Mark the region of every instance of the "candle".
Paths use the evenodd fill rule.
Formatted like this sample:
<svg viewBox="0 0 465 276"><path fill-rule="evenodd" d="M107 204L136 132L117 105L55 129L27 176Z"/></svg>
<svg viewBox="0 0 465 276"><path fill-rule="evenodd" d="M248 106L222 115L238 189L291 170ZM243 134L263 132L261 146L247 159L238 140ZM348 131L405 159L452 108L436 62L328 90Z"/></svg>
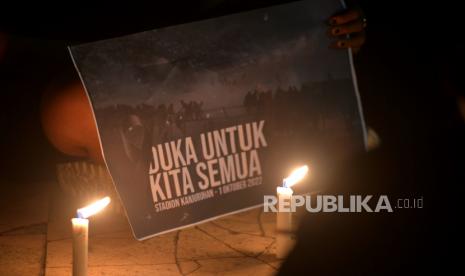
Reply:
<svg viewBox="0 0 465 276"><path fill-rule="evenodd" d="M276 256L281 259L285 258L288 254L295 244L295 238L292 232L292 213L288 211L286 212L282 210L284 206L290 202L292 197L293 191L291 188L283 187L277 187L278 201L278 208L276 226Z"/></svg>
<svg viewBox="0 0 465 276"><path fill-rule="evenodd" d="M293 191L291 187L302 179L308 172L308 166L303 166L291 172L291 175L283 180L283 187L277 187L278 202L278 206L276 230L276 258L282 259L286 257L293 248L296 241L295 236L293 232L291 207Z"/></svg>
<svg viewBox="0 0 465 276"><path fill-rule="evenodd" d="M110 202L110 197L106 197L100 200L99 200L94 203L83 208L78 209L77 212L78 217L71 220L72 224L73 236L73 276L87 276L88 272L88 236L89 222L88 218L93 215L97 213L107 206Z"/></svg>
<svg viewBox="0 0 465 276"><path fill-rule="evenodd" d="M73 233L73 276L85 276L89 273L87 271L88 269L88 230L89 220L82 218L74 218L70 221L72 221Z"/></svg>

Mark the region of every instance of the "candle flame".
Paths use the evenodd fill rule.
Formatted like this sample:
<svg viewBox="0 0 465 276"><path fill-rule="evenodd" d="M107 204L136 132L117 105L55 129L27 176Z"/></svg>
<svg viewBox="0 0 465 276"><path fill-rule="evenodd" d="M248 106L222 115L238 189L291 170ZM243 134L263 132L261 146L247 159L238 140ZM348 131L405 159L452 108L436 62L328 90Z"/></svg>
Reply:
<svg viewBox="0 0 465 276"><path fill-rule="evenodd" d="M85 207L81 208L77 210L77 214L79 218L87 218L97 213L103 209L110 203L111 199L107 196Z"/></svg>
<svg viewBox="0 0 465 276"><path fill-rule="evenodd" d="M288 188L292 186L301 180L305 177L309 170L308 166L306 165L303 166L296 169L286 178L284 180L283 186Z"/></svg>

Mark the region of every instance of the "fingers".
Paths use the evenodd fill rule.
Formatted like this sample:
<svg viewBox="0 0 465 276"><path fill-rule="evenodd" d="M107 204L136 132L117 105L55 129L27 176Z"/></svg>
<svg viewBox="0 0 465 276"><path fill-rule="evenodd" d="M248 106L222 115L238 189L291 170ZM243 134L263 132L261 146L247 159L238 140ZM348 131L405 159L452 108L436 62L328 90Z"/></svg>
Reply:
<svg viewBox="0 0 465 276"><path fill-rule="evenodd" d="M338 39L330 44L330 48L339 49L343 49L352 48L354 53L357 53L365 42L365 32L366 22L361 11L357 9L350 9L342 12L331 17L329 21L330 26L327 31L328 35Z"/></svg>
<svg viewBox="0 0 465 276"><path fill-rule="evenodd" d="M352 48L354 49L359 48L364 44L366 39L365 34L364 32L359 33L361 34L354 35L349 39L343 39L335 41L331 43L330 48L341 49Z"/></svg>
<svg viewBox="0 0 465 276"><path fill-rule="evenodd" d="M362 15L360 11L355 9L351 9L343 12L337 15L332 16L329 20L329 24L333 26L335 26L345 24L356 20L362 17Z"/></svg>
<svg viewBox="0 0 465 276"><path fill-rule="evenodd" d="M364 28L364 22L360 20L346 24L340 25L333 27L329 28L329 34L333 36L337 36L349 34L362 32Z"/></svg>

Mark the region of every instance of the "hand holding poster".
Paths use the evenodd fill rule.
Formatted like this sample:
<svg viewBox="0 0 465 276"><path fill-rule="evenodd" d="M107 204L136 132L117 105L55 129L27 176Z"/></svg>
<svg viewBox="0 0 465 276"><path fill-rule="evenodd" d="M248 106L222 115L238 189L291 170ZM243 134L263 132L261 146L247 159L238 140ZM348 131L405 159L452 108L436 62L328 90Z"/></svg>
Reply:
<svg viewBox="0 0 465 276"><path fill-rule="evenodd" d="M92 104L106 163L127 213L135 238L142 239L261 205L265 194L273 194L277 185L292 167L328 156L339 156L364 149L364 130L349 52L328 49L330 42L326 34L325 19L342 8L340 1L304 1L261 9L234 15L176 26L78 46L69 48Z"/></svg>

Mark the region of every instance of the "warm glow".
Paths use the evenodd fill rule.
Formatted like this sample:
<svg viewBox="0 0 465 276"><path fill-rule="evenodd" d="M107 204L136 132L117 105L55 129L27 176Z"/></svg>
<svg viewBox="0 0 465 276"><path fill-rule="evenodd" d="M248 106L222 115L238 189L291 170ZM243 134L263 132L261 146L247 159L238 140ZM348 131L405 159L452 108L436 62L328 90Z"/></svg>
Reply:
<svg viewBox="0 0 465 276"><path fill-rule="evenodd" d="M309 169L307 165L305 165L296 169L286 178L284 180L283 186L286 187L290 187L292 186L304 178L307 173L308 173Z"/></svg>
<svg viewBox="0 0 465 276"><path fill-rule="evenodd" d="M282 187L278 186L277 189L277 194L280 196L288 196L288 197L293 195L293 190L290 188L286 187Z"/></svg>
<svg viewBox="0 0 465 276"><path fill-rule="evenodd" d="M79 218L87 218L97 213L107 206L110 202L111 201L109 197L105 197L85 207L81 208L77 210L77 214Z"/></svg>
<svg viewBox="0 0 465 276"><path fill-rule="evenodd" d="M84 228L88 227L89 221L88 219L80 218L73 218L71 219L73 227L74 228Z"/></svg>

